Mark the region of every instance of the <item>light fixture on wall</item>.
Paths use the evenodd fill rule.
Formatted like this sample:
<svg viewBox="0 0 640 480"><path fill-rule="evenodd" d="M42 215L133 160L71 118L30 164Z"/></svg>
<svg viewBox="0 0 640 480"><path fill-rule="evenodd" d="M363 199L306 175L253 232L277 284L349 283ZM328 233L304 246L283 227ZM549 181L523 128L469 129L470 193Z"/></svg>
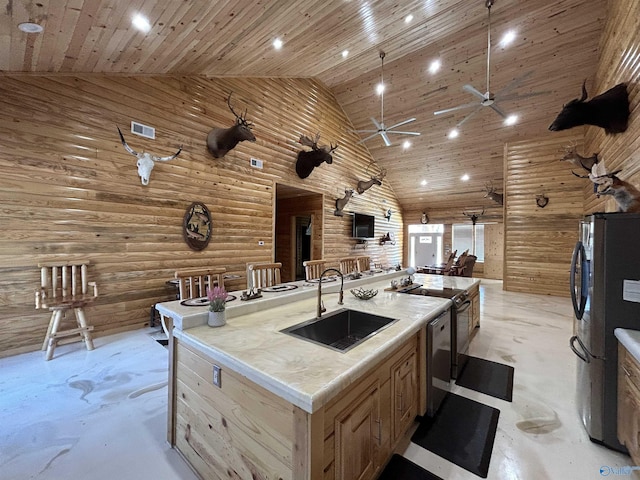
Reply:
<svg viewBox="0 0 640 480"><path fill-rule="evenodd" d="M307 227L305 233L306 236L311 236L312 232L312 217L310 217L308 226Z"/></svg>

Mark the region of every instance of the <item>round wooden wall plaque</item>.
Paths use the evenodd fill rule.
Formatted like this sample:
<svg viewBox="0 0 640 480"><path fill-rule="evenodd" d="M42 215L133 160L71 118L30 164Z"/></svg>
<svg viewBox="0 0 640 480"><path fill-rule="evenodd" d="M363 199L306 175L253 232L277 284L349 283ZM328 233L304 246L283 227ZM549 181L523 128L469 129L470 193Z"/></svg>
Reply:
<svg viewBox="0 0 640 480"><path fill-rule="evenodd" d="M183 222L183 234L185 241L190 248L197 251L203 250L209 243L212 231L211 216L207 207L201 203L193 202L186 211Z"/></svg>

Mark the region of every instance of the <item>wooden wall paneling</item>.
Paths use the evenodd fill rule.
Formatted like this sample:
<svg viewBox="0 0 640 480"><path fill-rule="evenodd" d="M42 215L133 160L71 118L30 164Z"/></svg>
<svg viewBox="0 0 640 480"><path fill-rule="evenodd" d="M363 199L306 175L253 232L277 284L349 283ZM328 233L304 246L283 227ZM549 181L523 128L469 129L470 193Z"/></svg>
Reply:
<svg viewBox="0 0 640 480"><path fill-rule="evenodd" d="M630 105L630 117L627 132L608 136L603 129L595 127L587 128L585 136L586 153L597 152L600 160L604 161L609 172L622 169L618 176L640 189L640 157L637 153L640 149L640 121L638 117L640 113L640 57L636 54L640 46L640 0L631 0L624 3L608 1L608 16L600 43L600 56L596 78L589 96L597 95L622 82L627 82ZM584 190L585 213L617 211L618 206L613 198L606 196L598 198L594 193L592 186L588 185Z"/></svg>
<svg viewBox="0 0 640 480"><path fill-rule="evenodd" d="M486 224L484 228L484 240L485 258L483 264L483 269L482 273L484 278L497 279L503 279L504 249L504 223L497 223L495 224ZM475 274L475 266L474 271Z"/></svg>
<svg viewBox="0 0 640 480"><path fill-rule="evenodd" d="M505 144L505 180L504 262L503 285L505 290L561 296L569 296L569 267L572 251L578 236L579 221L582 216L582 193L586 180L574 176L568 163L560 161L563 146L575 141L580 152L584 141L576 132L568 131L549 135L543 138ZM550 199L545 209L536 206L536 195L543 193Z"/></svg>
<svg viewBox="0 0 640 480"><path fill-rule="evenodd" d="M314 255L335 260L355 252L349 216L334 217L335 200L364 177L372 156L359 140L340 106L326 87L311 79L275 79L82 75L4 75L0 84L0 166L4 174L0 186L0 206L4 222L0 237L0 357L40 348L49 316L34 310L33 291L39 283L37 261L89 256L100 291L98 302L86 311L96 336L146 326L153 303L174 299L176 291L165 284L176 269L204 266L223 267L242 278L225 282L229 290L245 289L245 262L272 261L275 253L274 186L277 182L323 194L324 203L313 208L318 221L313 235L323 239ZM376 239L391 230L399 241L394 247L370 242L366 252L376 262L394 264L401 261L403 217L393 189L385 182L352 199L346 209L376 215ZM235 111L247 111L247 117L254 125L255 143L243 142L221 159L214 159L206 150L206 135L213 126L232 126L234 119L225 102L230 91ZM322 164L304 181L294 171L300 135L321 132L321 142L340 144L332 165ZM193 201L205 203L212 213L213 235L208 248L199 252L189 250L182 237L182 221L185 210ZM181 143L184 149L176 159L155 165L148 187L141 185L133 156L123 150L115 125L120 126L131 148L160 155L173 154ZM131 119L156 128L156 140L149 140L129 132ZM263 170L250 167L251 157L264 161ZM389 223L382 216L388 207L395 213Z"/></svg>

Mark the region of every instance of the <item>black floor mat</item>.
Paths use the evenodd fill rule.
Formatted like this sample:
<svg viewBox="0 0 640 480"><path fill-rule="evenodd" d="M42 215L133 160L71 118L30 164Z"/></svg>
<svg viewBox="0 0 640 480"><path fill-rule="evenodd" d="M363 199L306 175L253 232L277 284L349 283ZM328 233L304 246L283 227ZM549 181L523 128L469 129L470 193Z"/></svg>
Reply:
<svg viewBox="0 0 640 480"><path fill-rule="evenodd" d="M433 474L407 459L398 454L394 454L382 473L378 478L378 480L444 480L440 477Z"/></svg>
<svg viewBox="0 0 640 480"><path fill-rule="evenodd" d="M514 367L471 356L469 356L466 364L456 380L456 384L506 401L512 401Z"/></svg>
<svg viewBox="0 0 640 480"><path fill-rule="evenodd" d="M424 417L412 438L412 442L471 472L483 478L487 477L490 460L500 411L496 409L458 395L448 393L434 417Z"/></svg>

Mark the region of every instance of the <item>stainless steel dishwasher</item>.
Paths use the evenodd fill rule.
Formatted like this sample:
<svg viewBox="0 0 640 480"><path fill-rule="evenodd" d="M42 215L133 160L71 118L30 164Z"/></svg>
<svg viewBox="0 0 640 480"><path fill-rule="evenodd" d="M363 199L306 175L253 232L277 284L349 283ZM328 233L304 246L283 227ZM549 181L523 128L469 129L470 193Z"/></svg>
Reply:
<svg viewBox="0 0 640 480"><path fill-rule="evenodd" d="M427 372L426 385L427 407L427 416L434 416L443 400L450 387L451 357L451 311L448 309L429 323L427 327Z"/></svg>

